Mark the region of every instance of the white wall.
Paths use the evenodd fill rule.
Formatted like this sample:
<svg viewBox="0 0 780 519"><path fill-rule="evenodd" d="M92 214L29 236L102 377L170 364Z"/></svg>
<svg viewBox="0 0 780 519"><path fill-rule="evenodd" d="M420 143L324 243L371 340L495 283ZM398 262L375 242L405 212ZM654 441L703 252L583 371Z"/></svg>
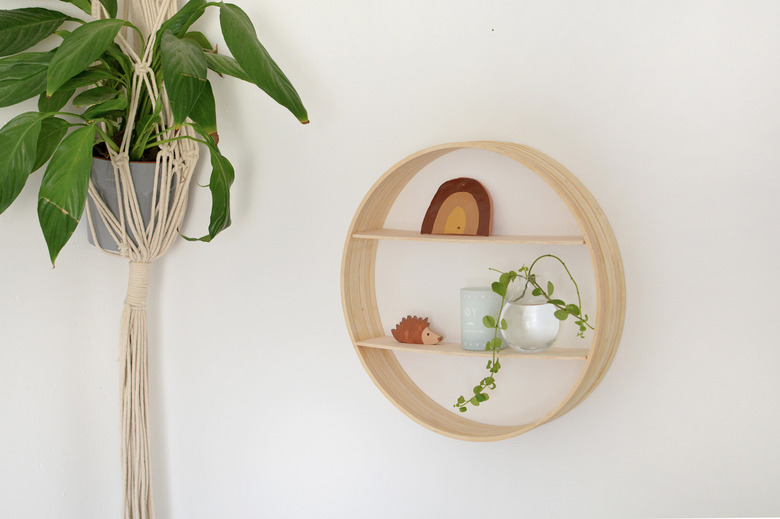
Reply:
<svg viewBox="0 0 780 519"><path fill-rule="evenodd" d="M777 195L780 190L780 67L780 3L768 1L541 2L436 0L383 2L243 1L265 43L297 86L313 119L307 128L247 85L218 80L222 149L236 167L233 226L210 245L179 242L154 269L150 305L153 460L158 515L163 518L632 517L780 515L780 382L776 299L780 292ZM338 285L342 246L354 211L375 180L395 162L431 144L476 139L505 140L534 146L564 164L592 191L612 223L625 262L628 299L622 346L603 382L583 404L556 421L511 440L477 445L442 437L410 421L380 394L360 365L344 326ZM35 213L38 174L0 221L0 518L118 518L121 495L118 417L118 323L128 270L124 261L104 257L86 244L82 228L51 270ZM454 397L480 376L483 366L404 359L425 389ZM465 274L442 260L447 305L457 302L457 287L487 279L482 270L536 251L519 250L516 257L455 250L470 266ZM516 389L489 401L498 422L540 394L507 368L503 387ZM495 157L465 155L451 164L453 176L470 173L487 177L502 166ZM194 234L206 229L208 192L199 188L185 230ZM380 303L385 313L403 310L413 295L387 289ZM573 363L541 367L555 383L565 382ZM400 201L394 217L415 222L420 204ZM384 248L380 262L409 261L404 249ZM418 273L400 281L415 287L428 279L429 263ZM35 104L0 110L0 123ZM431 308L451 334L451 314ZM216 35L215 12L202 29ZM553 224L569 225L553 206ZM515 369L533 377L535 366Z"/></svg>

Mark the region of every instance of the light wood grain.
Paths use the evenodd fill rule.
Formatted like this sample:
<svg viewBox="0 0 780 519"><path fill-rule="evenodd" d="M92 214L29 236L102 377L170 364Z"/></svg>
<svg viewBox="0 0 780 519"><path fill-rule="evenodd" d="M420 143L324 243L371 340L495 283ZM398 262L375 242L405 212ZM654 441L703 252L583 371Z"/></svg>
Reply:
<svg viewBox="0 0 780 519"><path fill-rule="evenodd" d="M600 382L610 365L618 347L625 315L625 283L622 261L615 237L605 215L591 194L577 178L561 165L546 155L532 148L516 144L488 141L478 141L438 145L418 152L402 160L387 171L370 190L358 208L347 235L342 262L341 283L342 302L348 331L361 362L373 381L386 397L410 418L435 432L458 439L474 441L495 441L519 435L561 416L582 402ZM544 416L533 423L505 426L488 425L468 419L433 401L410 378L396 358L393 350L359 345L384 335L378 312L375 289L375 264L378 241L382 239L418 239L414 234L384 229L385 218L400 192L413 177L434 160L459 149L481 149L511 158L534 172L556 192L576 219L590 253L596 287L598 320L581 374L567 396ZM419 241L449 241L467 243L557 243L549 241L528 241L528 237L495 237L427 236Z"/></svg>
<svg viewBox="0 0 780 519"><path fill-rule="evenodd" d="M406 351L425 354L453 355L478 358L483 357L489 358L493 356L491 351L473 351L463 349L460 344L441 342L435 345L409 344L397 342L393 337L383 336L356 342L358 347L375 348L396 351ZM552 347L545 350L536 352L519 352L510 348L503 349L500 353L500 359L517 358L559 360L586 360L590 348L574 348Z"/></svg>
<svg viewBox="0 0 780 519"><path fill-rule="evenodd" d="M458 243L503 244L539 244L562 245L585 245L584 236L569 236L565 235L559 236L548 235L528 236L497 235L485 236L471 236L422 234L416 231L392 229L376 229L353 233L353 239L397 240L439 242Z"/></svg>

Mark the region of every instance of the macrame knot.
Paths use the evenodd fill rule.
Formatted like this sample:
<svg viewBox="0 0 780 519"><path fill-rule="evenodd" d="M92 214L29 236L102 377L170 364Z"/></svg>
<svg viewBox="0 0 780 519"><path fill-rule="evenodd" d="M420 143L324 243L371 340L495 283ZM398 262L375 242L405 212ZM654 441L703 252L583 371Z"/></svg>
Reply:
<svg viewBox="0 0 780 519"><path fill-rule="evenodd" d="M128 288L125 303L131 307L138 308L144 308L147 298L150 274L152 263L131 261Z"/></svg>
<svg viewBox="0 0 780 519"><path fill-rule="evenodd" d="M150 74L152 70L146 62L138 62L134 64L135 74L139 76L144 76Z"/></svg>
<svg viewBox="0 0 780 519"><path fill-rule="evenodd" d="M184 162L188 164L193 164L197 161L199 157L199 153L197 149L188 149L184 151L183 156Z"/></svg>
<svg viewBox="0 0 780 519"><path fill-rule="evenodd" d="M129 158L128 154L124 152L117 153L112 159L112 163L118 168L123 168L129 166Z"/></svg>

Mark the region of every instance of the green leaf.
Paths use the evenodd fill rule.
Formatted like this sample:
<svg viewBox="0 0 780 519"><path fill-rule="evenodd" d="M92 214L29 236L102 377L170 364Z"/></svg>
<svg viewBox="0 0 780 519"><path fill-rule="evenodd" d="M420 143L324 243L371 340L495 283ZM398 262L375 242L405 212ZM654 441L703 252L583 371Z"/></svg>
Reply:
<svg viewBox="0 0 780 519"><path fill-rule="evenodd" d="M209 51L213 51L213 47L207 38L202 32L196 31L190 31L185 34L184 37L192 40L196 43L203 49Z"/></svg>
<svg viewBox="0 0 780 519"><path fill-rule="evenodd" d="M116 18L118 9L117 4L117 0L100 0L101 4L105 7L108 13L111 18Z"/></svg>
<svg viewBox="0 0 780 519"><path fill-rule="evenodd" d="M47 94L51 95L61 86L69 80L86 69L102 55L113 41L120 28L128 22L115 19L107 19L90 22L80 26L65 38L52 59L48 69L47 88Z"/></svg>
<svg viewBox="0 0 780 519"><path fill-rule="evenodd" d="M507 285L504 284L499 282L493 282L491 286L492 290L499 295L505 298L507 290Z"/></svg>
<svg viewBox="0 0 780 519"><path fill-rule="evenodd" d="M549 304L556 305L564 306L565 304L566 303L562 300L558 299L552 299L548 301Z"/></svg>
<svg viewBox="0 0 780 519"><path fill-rule="evenodd" d="M199 238L183 237L189 241L198 241L209 242L220 232L230 226L231 222L230 215L230 189L235 177L233 168L229 161L221 154L211 138L205 130L196 125L192 125L200 134L205 137L210 150L212 169L209 185L212 197L212 209L210 218L209 233Z"/></svg>
<svg viewBox="0 0 780 519"><path fill-rule="evenodd" d="M186 39L182 40L174 36L170 31L165 31L162 36L161 48L162 70L166 89L174 117L174 127L179 129L191 112L206 84L207 66L203 51L192 41Z"/></svg>
<svg viewBox="0 0 780 519"><path fill-rule="evenodd" d="M492 365L492 360L489 360L487 363L486 369L490 369Z"/></svg>
<svg viewBox="0 0 780 519"><path fill-rule="evenodd" d="M41 121L45 116L36 112L27 112L12 118L0 131L0 172L0 213L4 212L13 202L22 190L33 168L35 162L38 137L41 126Z"/></svg>
<svg viewBox="0 0 780 519"><path fill-rule="evenodd" d="M465 407L459 407L459 411L462 412L466 412L467 410L467 408Z"/></svg>
<svg viewBox="0 0 780 519"><path fill-rule="evenodd" d="M191 119L203 128L218 143L217 123L215 101L210 82L206 81L205 86L192 109L189 115Z"/></svg>
<svg viewBox="0 0 780 519"><path fill-rule="evenodd" d="M73 105L79 107L100 103L117 97L119 93L117 89L107 86L98 86L82 92L73 99Z"/></svg>
<svg viewBox="0 0 780 519"><path fill-rule="evenodd" d="M479 406L479 400L475 397L470 398L469 403L470 403L476 407L477 406Z"/></svg>
<svg viewBox="0 0 780 519"><path fill-rule="evenodd" d="M489 395L484 393L480 393L480 394L475 395L475 399L476 398L478 402L483 402L489 399Z"/></svg>
<svg viewBox="0 0 780 519"><path fill-rule="evenodd" d="M46 89L46 78L48 66L54 54L53 52L33 52L20 54L0 60L0 107L10 106L38 95Z"/></svg>
<svg viewBox="0 0 780 519"><path fill-rule="evenodd" d="M473 388L473 392L475 395L481 393L482 389L483 389L482 386L476 386Z"/></svg>
<svg viewBox="0 0 780 519"><path fill-rule="evenodd" d="M152 114L141 117L138 121L135 128L135 139L132 140L132 146L130 152L130 156L131 160L140 160L144 153L147 145L150 144L150 137L155 128L155 124L160 123L160 115L162 107L162 103L159 97L155 103L155 108Z"/></svg>
<svg viewBox="0 0 780 519"><path fill-rule="evenodd" d="M501 329L503 330L507 330L508 328L508 324L506 320L504 319L502 319L500 325Z"/></svg>
<svg viewBox="0 0 780 519"><path fill-rule="evenodd" d="M224 3L220 7L220 24L225 42L236 60L252 81L278 103L286 108L302 123L308 123L308 116L304 106L294 87L268 53L258 39L254 26L248 16L237 5Z"/></svg>
<svg viewBox="0 0 780 519"><path fill-rule="evenodd" d="M2 78L6 77L12 69L18 65L44 65L46 68L54 55L54 51L48 51L46 52L33 52L23 53L3 58L0 58L0 73L2 73ZM10 77L18 77L18 72L17 72Z"/></svg>
<svg viewBox="0 0 780 519"><path fill-rule="evenodd" d="M532 290L532 295L535 296L540 296L542 293L542 289L537 287Z"/></svg>
<svg viewBox="0 0 780 519"><path fill-rule="evenodd" d="M110 113L123 110L128 107L128 98L124 92L120 92L118 97L92 106L83 112L82 116L89 120L93 120L105 116Z"/></svg>
<svg viewBox="0 0 780 519"><path fill-rule="evenodd" d="M554 286L552 282L548 281L547 286L548 296L550 296L553 294L554 290Z"/></svg>
<svg viewBox="0 0 780 519"><path fill-rule="evenodd" d="M70 17L64 13L42 8L31 7L0 11L0 56L6 56L18 53L27 49L51 35Z"/></svg>
<svg viewBox="0 0 780 519"><path fill-rule="evenodd" d="M87 14L91 16L91 0L61 0L61 1L69 3L76 6Z"/></svg>
<svg viewBox="0 0 780 519"><path fill-rule="evenodd" d="M38 109L42 112L57 112L61 110L74 94L75 90L66 90L61 88L51 96L47 96L44 91L41 94L38 101Z"/></svg>
<svg viewBox="0 0 780 519"><path fill-rule="evenodd" d="M580 314L580 309L577 305L573 304L566 305L566 309L568 313L576 316Z"/></svg>
<svg viewBox="0 0 780 519"><path fill-rule="evenodd" d="M486 314L483 318L483 325L487 328L494 328L496 323L495 324L495 319L491 316Z"/></svg>
<svg viewBox="0 0 780 519"><path fill-rule="evenodd" d="M49 160L67 132L70 125L67 121L56 117L47 117L42 121L37 144L35 165L33 167L33 171L37 170L45 164Z"/></svg>
<svg viewBox="0 0 780 519"><path fill-rule="evenodd" d="M90 68L80 73L67 81L60 89L76 89L97 84L100 80L114 80L117 78L112 74L106 70L95 68Z"/></svg>
<svg viewBox="0 0 780 519"><path fill-rule="evenodd" d="M460 396L457 401L459 405L465 403L465 398L462 396Z"/></svg>
<svg viewBox="0 0 780 519"><path fill-rule="evenodd" d="M569 313L565 310L557 310L554 314L554 316L558 319L562 321L566 320L569 315Z"/></svg>
<svg viewBox="0 0 780 519"><path fill-rule="evenodd" d="M220 75L228 75L252 83L250 79L234 58L206 51L203 52L206 59L208 68L216 72Z"/></svg>
<svg viewBox="0 0 780 519"><path fill-rule="evenodd" d="M502 340L498 337L496 337L487 342L486 350L498 350L500 349L502 344Z"/></svg>
<svg viewBox="0 0 780 519"><path fill-rule="evenodd" d="M179 38L183 37L188 29L204 12L207 6L206 0L190 0L169 19L162 24L157 34L157 41L160 42L163 34L169 30L175 36Z"/></svg>
<svg viewBox="0 0 780 519"><path fill-rule="evenodd" d="M508 273L502 273L499 278L499 282L507 286L510 282L510 274Z"/></svg>
<svg viewBox="0 0 780 519"><path fill-rule="evenodd" d="M95 125L90 125L78 129L66 136L55 152L44 174L39 192L38 211L39 220L48 248L53 265L62 247L67 243L78 224L85 206L92 159L92 149L95 142Z"/></svg>
<svg viewBox="0 0 780 519"><path fill-rule="evenodd" d="M210 179L209 187L212 195L212 209L210 217L209 233L207 241L211 241L216 235L231 225L230 210L230 194L229 190L235 178L233 168L228 159L212 150L211 155L211 161L213 170Z"/></svg>
<svg viewBox="0 0 780 519"><path fill-rule="evenodd" d="M112 70L114 73L129 79L134 75L134 67L133 63L127 54L125 54L117 44L112 42L106 49L105 53L101 58ZM146 92L145 88L141 91Z"/></svg>

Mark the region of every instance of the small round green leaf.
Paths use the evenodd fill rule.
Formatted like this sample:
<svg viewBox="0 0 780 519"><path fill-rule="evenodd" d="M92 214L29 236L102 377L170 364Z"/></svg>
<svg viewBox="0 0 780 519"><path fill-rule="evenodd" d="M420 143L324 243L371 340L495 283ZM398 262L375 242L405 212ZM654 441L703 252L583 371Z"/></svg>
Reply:
<svg viewBox="0 0 780 519"><path fill-rule="evenodd" d="M483 317L483 325L487 328L494 328L496 324L495 320L492 316L488 315L487 315Z"/></svg>
<svg viewBox="0 0 780 519"><path fill-rule="evenodd" d="M557 310L554 314L555 317L560 320L563 321L569 316L569 313L565 310Z"/></svg>

